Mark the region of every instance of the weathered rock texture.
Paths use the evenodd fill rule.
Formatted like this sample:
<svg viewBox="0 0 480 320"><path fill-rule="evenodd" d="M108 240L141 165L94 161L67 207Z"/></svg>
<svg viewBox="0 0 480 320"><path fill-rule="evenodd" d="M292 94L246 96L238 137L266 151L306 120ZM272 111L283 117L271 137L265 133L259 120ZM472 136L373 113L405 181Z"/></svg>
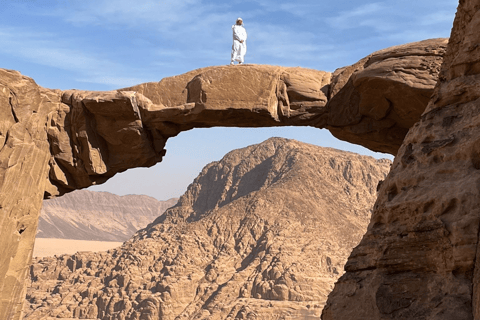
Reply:
<svg viewBox="0 0 480 320"><path fill-rule="evenodd" d="M136 91L149 98L142 110L147 110L156 119L147 122L154 126L165 137L196 127L227 126L242 126L249 127L291 125L310 126L329 129L337 138L362 145L374 151L396 154L409 128L417 121L427 105L436 82L448 39L432 39L389 48L373 53L351 66L339 69L333 74L299 68L273 68L269 66L246 66L234 69L228 66L196 70L182 75L165 79L157 83L148 83L125 89ZM168 117L168 127L155 125ZM164 109L158 106L179 106L173 109ZM145 115L144 119L151 119L152 116Z"/></svg>
<svg viewBox="0 0 480 320"><path fill-rule="evenodd" d="M347 272L339 281L329 299L322 316L323 320L350 319L412 319L461 320L480 319L479 285L480 273L479 250L480 196L480 58L480 5L478 1L465 0L460 2L452 33L439 80L432 98L420 121L410 130L396 158L391 172L381 187L368 232L349 258L345 268Z"/></svg>
<svg viewBox="0 0 480 320"><path fill-rule="evenodd" d="M307 319L319 316L327 296L342 271L346 258L362 236L369 221L378 182L385 178L392 162L278 138L272 138L260 144L230 152L220 161L207 165L175 206L119 248L105 253L83 253L39 260L33 264L27 298L26 319L44 319L48 317L95 319L227 319Z"/></svg>
<svg viewBox="0 0 480 320"><path fill-rule="evenodd" d="M330 98L327 106L329 115L326 127L339 139L362 145L372 150L396 154L409 128L418 121L432 94L432 88L436 83L448 39L433 39L386 49L374 53L351 66L339 69L334 72L330 87Z"/></svg>
<svg viewBox="0 0 480 320"><path fill-rule="evenodd" d="M31 79L22 76L17 72L2 70L0 84L0 202L0 319L20 319L25 291L24 281L30 263L40 208L46 187L49 168L48 164L51 157L47 134L49 114L59 105L54 100L55 92L43 90L36 85Z"/></svg>
<svg viewBox="0 0 480 320"><path fill-rule="evenodd" d="M253 65L214 67L196 70L183 75L114 92L96 92L47 90L36 85L33 80L13 71L0 69L0 112L2 116L0 124L0 293L0 319L16 319L20 317L24 283L28 265L30 261L42 196L51 197L104 182L117 173L135 167L148 167L160 161L165 153L164 145L167 139L193 127L306 125L331 129L340 138L345 131L344 139L350 139L355 132L362 136L361 144L374 150L395 153L403 138L399 132L408 128L408 121L401 118L403 114L411 115L411 103L389 94L398 88L421 101L426 94L423 90L427 82L435 83L436 73L446 42L441 39L411 44L406 47L392 49L392 55L386 50L367 58L366 62L354 68L351 79L363 77L371 80L350 82L347 71L337 72L331 85L331 75L327 72L303 69ZM388 111L370 104L384 100L373 96L368 83L390 89L384 99L390 101ZM345 96L345 105L353 107L350 112L339 106L337 95ZM361 102L351 103L350 93ZM348 114L349 119L342 122L337 121ZM408 70L409 77L399 71ZM408 48L417 53L411 55Z"/></svg>
<svg viewBox="0 0 480 320"><path fill-rule="evenodd" d="M50 238L105 241L126 241L137 231L145 227L177 202L179 198L174 198L164 201L159 201L151 197L143 195L130 195L120 196L105 192L94 192L86 190L78 190L59 198L44 200L39 220L36 238Z"/></svg>

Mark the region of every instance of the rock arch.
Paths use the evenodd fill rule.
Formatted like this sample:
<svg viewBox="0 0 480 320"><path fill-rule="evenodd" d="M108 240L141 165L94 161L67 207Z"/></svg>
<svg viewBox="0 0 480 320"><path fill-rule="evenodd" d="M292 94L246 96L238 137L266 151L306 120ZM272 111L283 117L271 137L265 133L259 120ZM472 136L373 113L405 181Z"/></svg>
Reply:
<svg viewBox="0 0 480 320"><path fill-rule="evenodd" d="M33 80L14 71L0 69L0 110L2 117L0 128L0 319L20 319L24 293L24 282L31 256L42 199L104 182L117 173L135 167L149 167L160 161L165 154L165 144L168 138L195 127L230 126L258 127L263 126L310 126L328 129L338 138L362 145L373 150L396 154L406 133L420 117L428 102L436 82L447 43L447 39L435 39L390 48L376 52L351 66L339 69L333 73L299 68L289 68L259 65L225 66L204 68L160 81L108 92L50 90L37 86Z"/></svg>

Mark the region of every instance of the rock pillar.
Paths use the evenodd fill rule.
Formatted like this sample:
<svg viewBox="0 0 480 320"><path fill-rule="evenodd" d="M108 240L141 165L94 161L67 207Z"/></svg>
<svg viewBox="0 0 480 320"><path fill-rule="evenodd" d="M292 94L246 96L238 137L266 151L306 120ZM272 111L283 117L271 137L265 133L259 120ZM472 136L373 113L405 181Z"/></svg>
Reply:
<svg viewBox="0 0 480 320"><path fill-rule="evenodd" d="M0 319L20 319L25 293L25 280L31 260L39 214L42 203L48 172L50 155L46 129L50 112L55 104L50 99L49 94L42 94L41 89L30 79L12 71L3 71L2 79L9 79L8 83L0 82L0 111L1 115L0 132L0 284Z"/></svg>

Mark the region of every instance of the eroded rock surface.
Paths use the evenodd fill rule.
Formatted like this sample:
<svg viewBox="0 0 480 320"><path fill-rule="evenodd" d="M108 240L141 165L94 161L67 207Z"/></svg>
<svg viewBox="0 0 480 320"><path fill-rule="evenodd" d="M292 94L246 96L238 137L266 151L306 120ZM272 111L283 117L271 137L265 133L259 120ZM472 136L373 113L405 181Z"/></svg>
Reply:
<svg viewBox="0 0 480 320"><path fill-rule="evenodd" d="M413 97L420 93L419 102L426 93L423 89L426 83L435 81L445 42L440 39L424 44L409 44L402 49L394 48L391 55L386 50L369 57L352 71L352 79L368 72L372 81L354 81L352 90L347 75L342 71L337 72L331 87L331 75L327 72L295 68L250 65L210 67L160 81L112 92L61 91L41 88L31 79L16 72L0 69L0 110L2 117L0 124L0 293L0 318L19 319L23 292L23 281L32 252L34 238L42 197L52 197L104 182L115 174L134 167L148 167L160 161L165 154L166 140L182 131L197 127L226 126L265 126L304 125L331 129L337 136L341 136L338 130L347 132L344 137L377 151L392 152L397 148L385 147L385 140L399 146L403 137L400 133L403 121L395 122L402 113L400 109L411 110L411 104L401 105L388 94L384 99L393 99L393 105L379 122L368 120L372 116L378 118L380 107L351 104L353 111L346 112L337 96L345 96L345 103L353 99L344 92L353 90L354 96L363 101L375 101L368 83L378 87L382 82L393 91L399 87ZM393 75L407 69L412 77ZM336 121L348 114L349 121L343 124ZM352 132L362 137L361 142L352 138ZM408 47L419 54L410 55ZM438 48L432 49L435 41ZM382 72L382 66L389 72ZM360 118L354 115L362 112Z"/></svg>
<svg viewBox="0 0 480 320"><path fill-rule="evenodd" d="M327 107L329 111L329 115L327 128L339 139L362 145L372 150L388 153L395 155L407 132L419 119L432 95L432 89L436 84L448 39L433 39L394 47L378 51L363 59L351 66L339 69L334 72L330 87L330 97Z"/></svg>
<svg viewBox="0 0 480 320"><path fill-rule="evenodd" d="M395 153L406 132L423 111L435 84L447 39L434 39L379 51L364 59L355 65L336 72L331 86L331 73L301 68L287 68L261 65L221 66L201 69L153 83L147 83L113 92L90 92L70 90L62 93L59 99L61 106L53 116L49 136L53 157L50 162L50 184L47 189L47 196L57 196L69 191L104 182L113 175L134 166L150 166L160 161L166 152L164 148L168 138L193 128L220 126L253 127L302 125L330 129L339 137L359 143L376 151ZM415 99L414 103L404 97Z"/></svg>
<svg viewBox="0 0 480 320"><path fill-rule="evenodd" d="M172 134L192 128L214 126L219 119L223 126L260 126L303 125L329 129L337 138L361 145L375 151L396 154L409 128L417 121L427 105L436 82L448 39L432 39L389 48L373 53L351 66L336 70L333 74L299 68L288 68L244 65L234 69L228 66L196 70L182 75L165 79L157 83L148 83L125 89L139 92L155 105L142 108L154 114L154 123L167 116ZM175 107L153 113L160 106Z"/></svg>
<svg viewBox="0 0 480 320"><path fill-rule="evenodd" d="M32 79L23 76L16 71L1 70L0 93L0 191L0 319L20 319L23 302L24 290L24 280L26 276L31 258L40 209L47 182L48 164L50 157L50 146L47 139L48 120L50 112L58 106L51 98L55 94L38 87Z"/></svg>
<svg viewBox="0 0 480 320"><path fill-rule="evenodd" d="M359 246L355 248L346 265L346 272L336 285L323 312L322 320L349 319L403 319L468 320L480 318L479 271L479 244L480 202L480 148L480 46L480 10L478 1L465 0L460 2L445 60L435 92L420 121L411 128L395 160L391 172L381 187L369 228Z"/></svg>
<svg viewBox="0 0 480 320"><path fill-rule="evenodd" d="M27 298L26 319L66 318L101 319L280 319L307 319L319 316L327 296L335 281L340 275L347 256L360 239L369 221L378 183L389 171L391 162L279 138L272 138L260 144L230 152L220 161L207 165L175 206L119 248L105 253L82 253L38 260L33 264Z"/></svg>
<svg viewBox="0 0 480 320"><path fill-rule="evenodd" d="M211 67L164 79L157 83L147 83L113 92L66 91L60 95L61 107L53 116L49 136L53 157L50 163L50 185L47 191L49 196L59 195L72 190L103 182L115 174L133 166L150 166L159 161L165 153L164 147L167 139L191 128L219 126L254 127L304 125L330 129L338 136L359 143L376 151L395 153L409 127L417 120L424 109L435 84L447 39L434 39L383 50L373 54L353 66L337 71L333 76L327 72L298 68L289 68L259 65L227 66Z"/></svg>

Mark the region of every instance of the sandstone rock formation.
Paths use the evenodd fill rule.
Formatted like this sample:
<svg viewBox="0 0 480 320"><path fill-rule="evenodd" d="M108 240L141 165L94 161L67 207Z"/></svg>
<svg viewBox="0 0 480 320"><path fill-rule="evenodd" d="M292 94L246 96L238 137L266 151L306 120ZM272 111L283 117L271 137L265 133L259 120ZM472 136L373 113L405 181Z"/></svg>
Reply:
<svg viewBox="0 0 480 320"><path fill-rule="evenodd" d="M64 318L103 319L260 319L301 318L318 317L329 292L340 275L347 256L360 239L369 221L378 183L389 171L391 162L332 149L319 147L281 138L272 138L260 144L230 152L220 161L207 165L175 206L119 248L105 253L83 253L39 260L33 264L27 298L26 319Z"/></svg>
<svg viewBox="0 0 480 320"><path fill-rule="evenodd" d="M46 187L51 154L47 134L49 114L58 106L54 101L55 92L45 90L39 87L29 78L22 76L17 72L2 70L0 85L0 111L1 115L0 126L0 259L0 319L19 319L21 315L22 299L25 294L24 280L26 276L31 258L39 213Z"/></svg>
<svg viewBox="0 0 480 320"><path fill-rule="evenodd" d="M448 39L434 39L385 49L374 53L351 66L338 69L334 72L330 87L330 97L327 106L329 110L329 117L326 126L334 136L340 139L365 146L370 149L395 155L403 140L409 128L419 120L432 94L432 88L436 83Z"/></svg>
<svg viewBox="0 0 480 320"><path fill-rule="evenodd" d="M120 196L105 192L94 192L86 190L78 190L59 198L44 200L38 224L37 238L49 238L104 241L126 241L137 231L145 227L169 208L176 204L179 198L173 198L166 201L159 201L151 197L143 195L132 195Z"/></svg>
<svg viewBox="0 0 480 320"><path fill-rule="evenodd" d="M178 76L164 79L157 83L147 83L124 89L136 91L149 99L141 110L148 110L156 120L149 121L152 116L141 114L144 121L155 127L164 138L195 127L225 126L276 126L283 125L310 126L329 129L337 138L362 145L372 150L395 155L407 131L419 118L429 100L436 82L448 39L432 39L389 48L373 53L351 66L339 69L333 74L299 68L285 68L266 66L243 66L234 69L229 66L201 69ZM157 123L168 117L168 128ZM177 107L165 109L159 106Z"/></svg>
<svg viewBox="0 0 480 320"><path fill-rule="evenodd" d="M435 92L420 120L410 130L396 158L391 172L381 187L368 232L349 258L345 268L347 272L339 281L330 297L322 316L323 320L350 319L408 319L463 320L480 319L480 295L479 291L480 267L479 257L480 157L479 147L480 135L480 32L480 7L478 1L466 0L460 2L447 52Z"/></svg>
<svg viewBox="0 0 480 320"><path fill-rule="evenodd" d="M52 197L104 182L115 174L133 167L150 166L160 161L165 154L164 144L168 138L193 127L306 125L331 129L339 137L344 126L346 139L352 138L352 132L362 136L361 144L378 151L394 152L403 138L400 133L407 120L397 120L405 114L410 118L411 104L387 94L384 99L392 102L387 110L369 104L383 99L373 99L368 82L377 87L383 82L393 92L397 86L421 102L425 93L422 88L428 76L434 82L437 77L436 71L446 42L441 39L392 49L396 53L388 54L388 50L367 58L366 62L353 68L352 79L363 74L368 81L353 81L352 86L347 78L350 71L337 72L330 87L331 75L326 72L302 69L252 65L216 67L196 70L180 76L168 78L156 83L144 84L128 89L111 92L62 91L45 89L36 85L33 80L14 71L0 69L0 111L2 115L0 127L0 319L19 319L27 266L30 260L42 197ZM332 102L338 94L344 96L352 111L347 112ZM336 121L348 114L350 119L344 123ZM401 74L401 70L408 70L412 77ZM359 103L348 103L352 98L359 99ZM419 54L408 55L410 48ZM390 72L381 72L386 66ZM394 147L384 147L391 142Z"/></svg>

